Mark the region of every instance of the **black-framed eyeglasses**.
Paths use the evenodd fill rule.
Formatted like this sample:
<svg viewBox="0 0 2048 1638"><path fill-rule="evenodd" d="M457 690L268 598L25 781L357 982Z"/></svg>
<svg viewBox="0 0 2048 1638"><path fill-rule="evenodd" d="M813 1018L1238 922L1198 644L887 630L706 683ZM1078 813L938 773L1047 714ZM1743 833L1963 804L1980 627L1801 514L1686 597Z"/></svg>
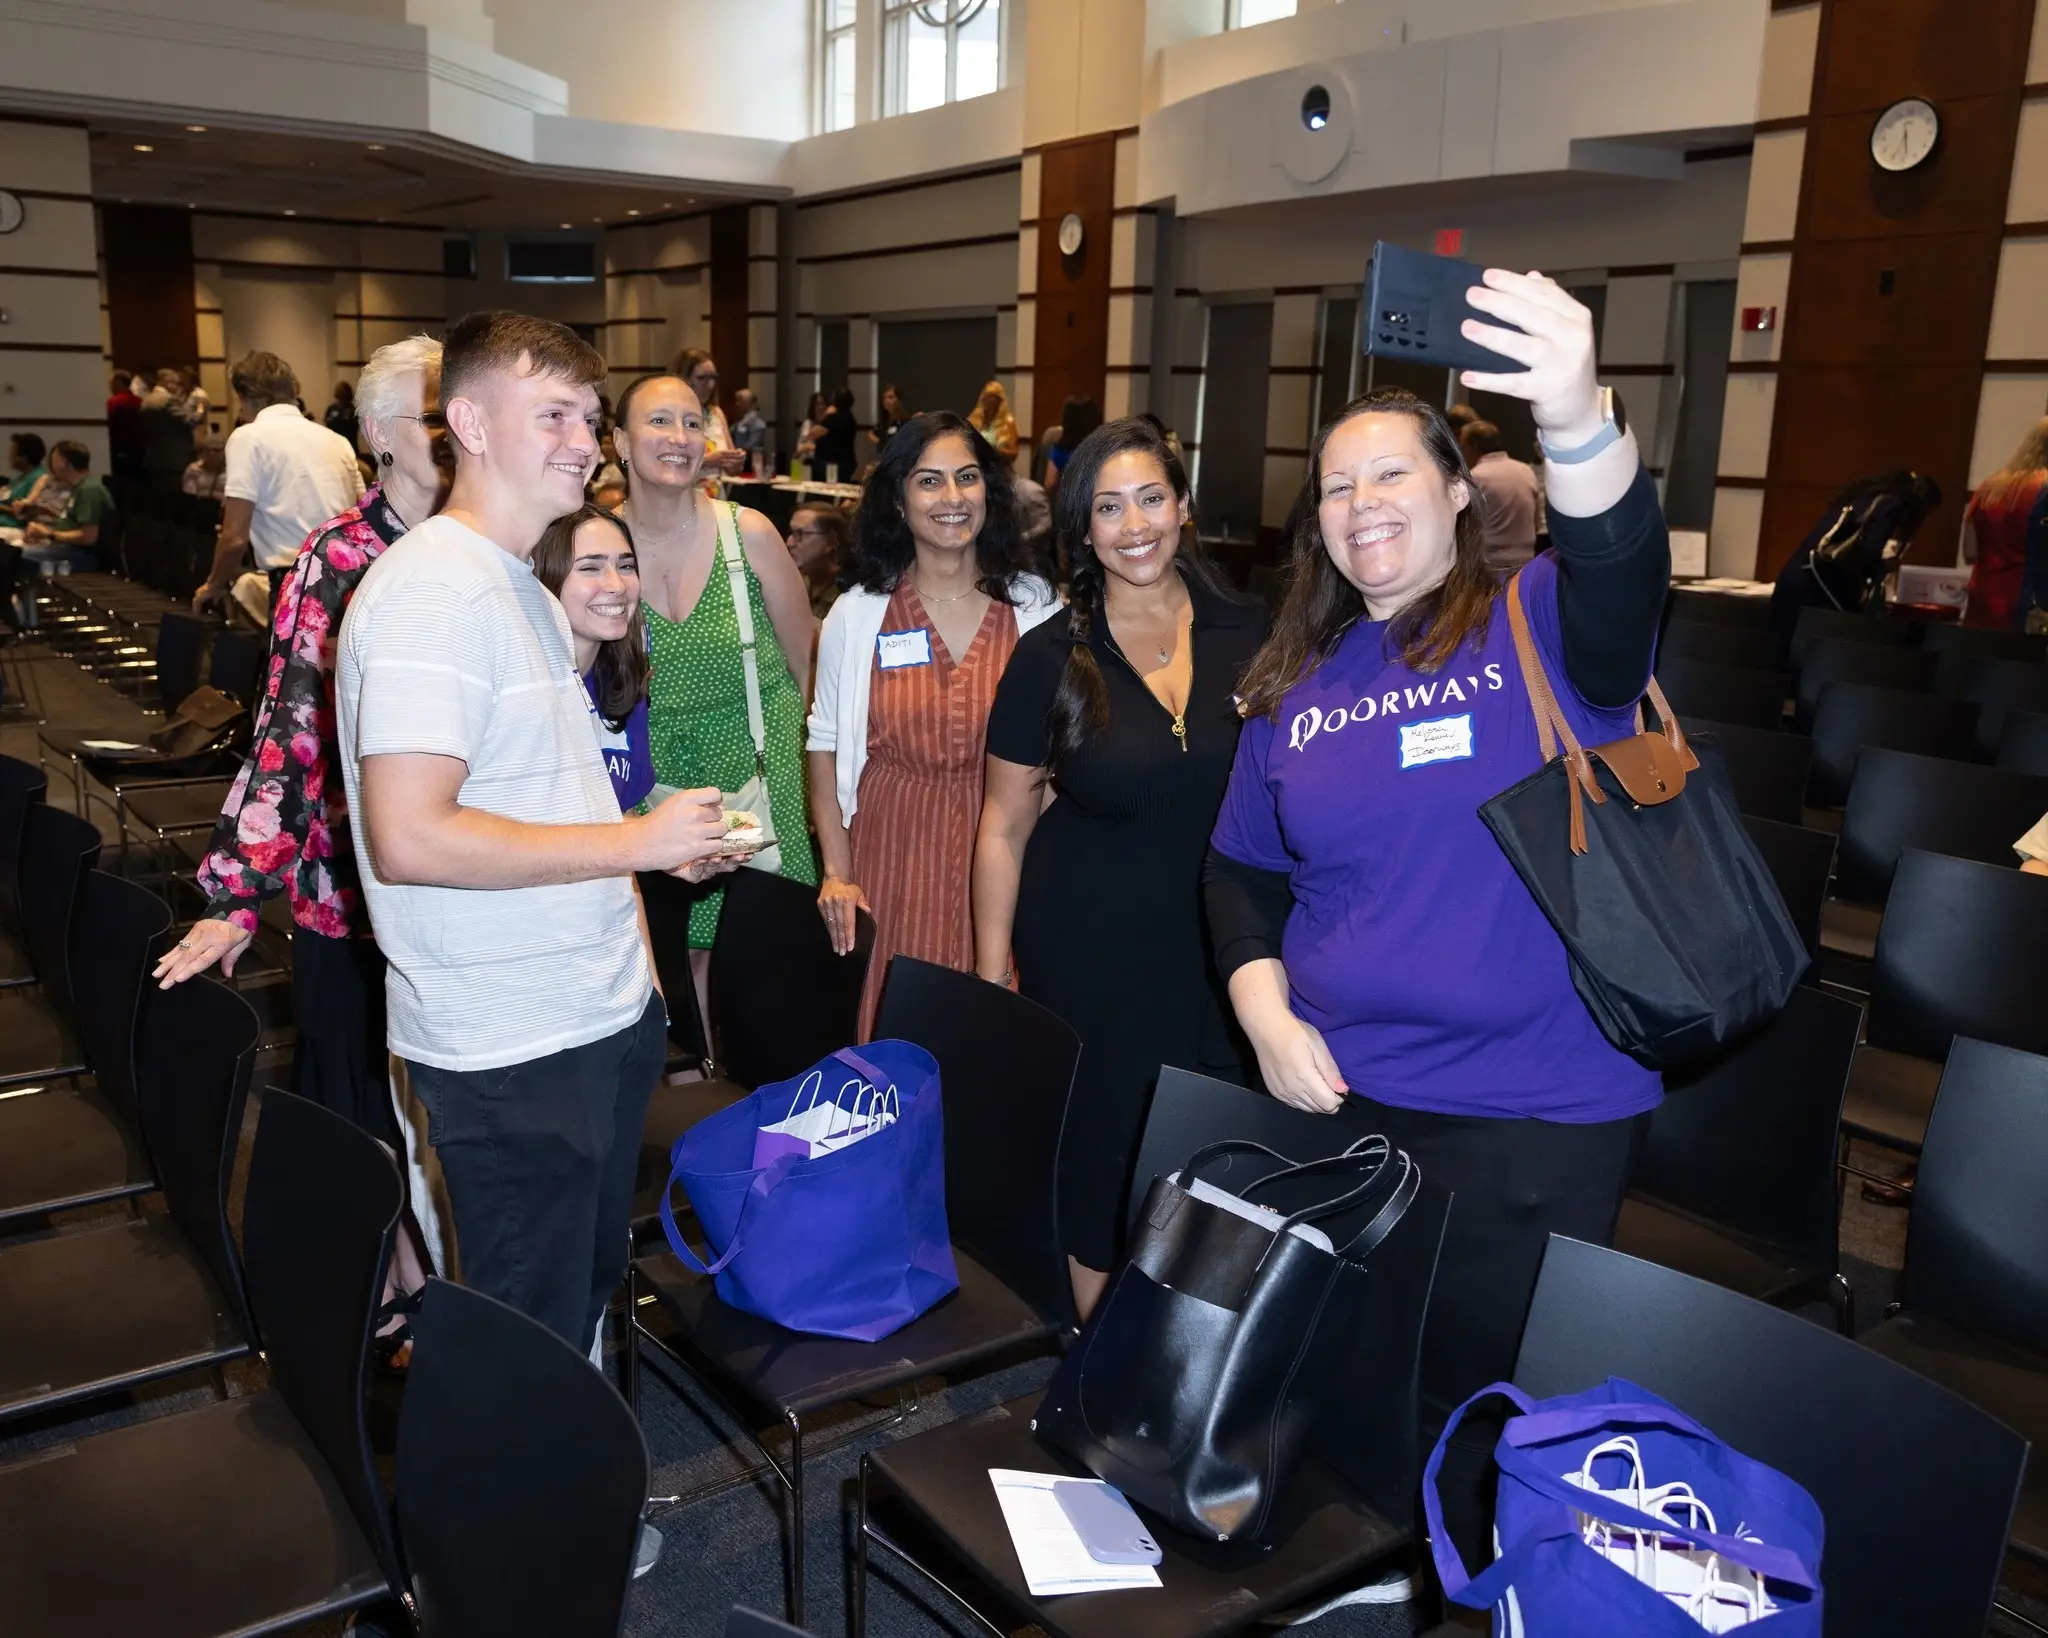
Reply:
<svg viewBox="0 0 2048 1638"><path fill-rule="evenodd" d="M417 415L395 415L391 419L414 420L420 424L423 430L432 431L444 430L449 425L443 412L427 411Z"/></svg>

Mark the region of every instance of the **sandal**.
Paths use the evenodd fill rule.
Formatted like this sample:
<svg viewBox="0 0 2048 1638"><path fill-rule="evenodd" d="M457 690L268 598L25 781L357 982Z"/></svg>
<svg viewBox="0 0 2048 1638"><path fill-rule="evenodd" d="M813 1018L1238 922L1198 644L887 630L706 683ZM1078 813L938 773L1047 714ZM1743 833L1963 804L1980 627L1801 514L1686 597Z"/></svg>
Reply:
<svg viewBox="0 0 2048 1638"><path fill-rule="evenodd" d="M409 1369L412 1341L411 1317L419 1312L423 1295L422 1289L396 1297L380 1306L374 1317L373 1365L380 1375L402 1379ZM388 1330L382 1329L393 1320L399 1321Z"/></svg>

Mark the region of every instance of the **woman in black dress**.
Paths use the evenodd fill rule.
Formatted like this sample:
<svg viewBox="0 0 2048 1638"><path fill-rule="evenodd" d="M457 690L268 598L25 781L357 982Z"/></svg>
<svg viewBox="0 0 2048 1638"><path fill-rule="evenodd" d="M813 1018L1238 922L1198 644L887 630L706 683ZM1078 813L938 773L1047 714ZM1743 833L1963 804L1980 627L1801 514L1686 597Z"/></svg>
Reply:
<svg viewBox="0 0 2048 1638"><path fill-rule="evenodd" d="M1124 1200L1150 1091L1163 1063L1243 1080L1246 1076L1202 926L1200 877L1208 839L1233 760L1240 726L1233 690L1268 629L1266 610L1234 598L1195 553L1185 468L1152 425L1131 418L1099 427L1072 451L1057 501L1055 529L1073 567L1070 610L1021 638L990 713L986 786L972 879L977 972L1054 1010L1084 1042L1061 1156L1060 1211L1077 1301L1084 1316L1098 1297L1121 1249Z"/></svg>

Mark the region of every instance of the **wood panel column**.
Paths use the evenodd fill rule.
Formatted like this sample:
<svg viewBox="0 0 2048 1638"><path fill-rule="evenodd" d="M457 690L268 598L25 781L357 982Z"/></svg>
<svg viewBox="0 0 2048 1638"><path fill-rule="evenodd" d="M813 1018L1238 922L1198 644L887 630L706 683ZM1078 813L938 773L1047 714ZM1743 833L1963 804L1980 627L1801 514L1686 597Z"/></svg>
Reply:
<svg viewBox="0 0 2048 1638"><path fill-rule="evenodd" d="M1118 132L1104 132L1050 144L1039 149L1039 188L1031 426L1019 429L1029 437L1056 423L1068 396L1087 396L1102 406L1106 398L1113 220ZM1083 242L1073 255L1063 254L1058 244L1059 225L1070 212L1080 218Z"/></svg>
<svg viewBox="0 0 2048 1638"><path fill-rule="evenodd" d="M1888 469L1910 467L1939 481L1945 502L1921 530L1911 556L1923 561L1952 561L1969 472L2035 7L2032 0L1822 0L1800 184L1762 510L1757 573L1768 579L1783 565L1841 483ZM1907 173L1886 173L1870 158L1869 133L1883 109L1906 97L1925 98L1939 113L1942 136L1931 158Z"/></svg>
<svg viewBox="0 0 2048 1638"><path fill-rule="evenodd" d="M99 207L111 358L125 367L150 371L164 367L191 366L200 354L197 330L192 213L176 208L105 204Z"/></svg>

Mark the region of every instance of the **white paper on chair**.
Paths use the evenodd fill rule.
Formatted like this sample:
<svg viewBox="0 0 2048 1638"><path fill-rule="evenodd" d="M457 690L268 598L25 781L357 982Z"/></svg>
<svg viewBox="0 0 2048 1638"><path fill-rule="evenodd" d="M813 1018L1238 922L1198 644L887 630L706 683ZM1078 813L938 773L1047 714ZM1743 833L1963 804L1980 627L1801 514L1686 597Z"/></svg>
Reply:
<svg viewBox="0 0 2048 1638"><path fill-rule="evenodd" d="M79 742L84 748L96 751L127 751L138 750L143 747L134 742L106 739L87 739Z"/></svg>
<svg viewBox="0 0 2048 1638"><path fill-rule="evenodd" d="M1051 1487L1067 1475L990 1468L989 1474L1029 1591L1038 1597L1106 1590L1163 1586L1156 1569L1146 1565L1101 1564L1090 1555Z"/></svg>

